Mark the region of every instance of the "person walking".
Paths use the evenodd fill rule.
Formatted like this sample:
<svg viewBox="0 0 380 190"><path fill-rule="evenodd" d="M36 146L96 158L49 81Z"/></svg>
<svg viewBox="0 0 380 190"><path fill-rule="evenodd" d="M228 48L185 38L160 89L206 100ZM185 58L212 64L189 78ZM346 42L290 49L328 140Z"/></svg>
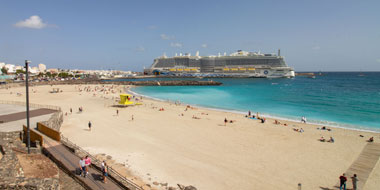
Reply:
<svg viewBox="0 0 380 190"><path fill-rule="evenodd" d="M81 176L86 177L86 168L85 161L85 157L81 157L83 158L79 161L80 172L81 171L80 175L83 175Z"/></svg>
<svg viewBox="0 0 380 190"><path fill-rule="evenodd" d="M351 190L357 190L357 182L359 181L356 174L355 174L351 177L352 181L353 189Z"/></svg>
<svg viewBox="0 0 380 190"><path fill-rule="evenodd" d="M70 114L72 114L72 108L70 108Z"/></svg>
<svg viewBox="0 0 380 190"><path fill-rule="evenodd" d="M105 164L105 160L103 160L101 164L102 180L104 180L104 172Z"/></svg>
<svg viewBox="0 0 380 190"><path fill-rule="evenodd" d="M106 162L104 162L103 177L103 182L106 183L107 183L108 170L108 166L107 166Z"/></svg>
<svg viewBox="0 0 380 190"><path fill-rule="evenodd" d="M91 131L91 127L92 125L91 121L89 121L88 126L89 127L89 131Z"/></svg>
<svg viewBox="0 0 380 190"><path fill-rule="evenodd" d="M119 110L117 108L116 113L118 117L119 114Z"/></svg>
<svg viewBox="0 0 380 190"><path fill-rule="evenodd" d="M89 172L88 171L91 164L91 158L87 155L85 158L86 173L87 176Z"/></svg>
<svg viewBox="0 0 380 190"><path fill-rule="evenodd" d="M226 117L224 121L226 127L226 124L228 121Z"/></svg>
<svg viewBox="0 0 380 190"><path fill-rule="evenodd" d="M346 184L347 178L345 177L345 173L344 173L339 177L340 181L340 190L342 190L343 187L343 190L346 190Z"/></svg>

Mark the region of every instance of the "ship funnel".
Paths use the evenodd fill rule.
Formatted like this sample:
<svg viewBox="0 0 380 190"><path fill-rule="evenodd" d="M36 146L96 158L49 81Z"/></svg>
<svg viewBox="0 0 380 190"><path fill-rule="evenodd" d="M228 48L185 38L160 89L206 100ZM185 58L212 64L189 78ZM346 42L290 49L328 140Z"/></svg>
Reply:
<svg viewBox="0 0 380 190"><path fill-rule="evenodd" d="M176 58L178 55L176 52L175 54Z"/></svg>
<svg viewBox="0 0 380 190"><path fill-rule="evenodd" d="M227 55L225 51L224 54L225 57Z"/></svg>
<svg viewBox="0 0 380 190"><path fill-rule="evenodd" d="M278 49L278 56L282 56L280 54L280 49Z"/></svg>
<svg viewBox="0 0 380 190"><path fill-rule="evenodd" d="M222 56L221 55L220 51L218 54L218 57Z"/></svg>
<svg viewBox="0 0 380 190"><path fill-rule="evenodd" d="M181 53L178 55L182 56L182 53Z"/></svg>
<svg viewBox="0 0 380 190"><path fill-rule="evenodd" d="M197 57L199 57L199 51L197 51L196 54Z"/></svg>

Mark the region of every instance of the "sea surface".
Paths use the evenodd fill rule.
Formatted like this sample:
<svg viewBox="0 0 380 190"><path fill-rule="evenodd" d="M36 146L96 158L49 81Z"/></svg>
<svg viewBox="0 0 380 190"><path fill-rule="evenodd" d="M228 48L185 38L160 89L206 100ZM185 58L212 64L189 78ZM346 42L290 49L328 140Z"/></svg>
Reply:
<svg viewBox="0 0 380 190"><path fill-rule="evenodd" d="M258 112L271 117L300 121L301 116L306 116L308 122L323 125L373 131L380 132L380 72L367 72L363 73L353 72L326 72L317 75L315 79L304 76L298 76L292 79L282 78L276 79L254 78L215 78L193 79L182 79L185 80L212 80L222 82L223 86L155 86L137 87L132 90L137 93L162 100L179 101L183 103L206 107L246 113L250 110L254 113ZM153 78L155 79L142 79L145 80L180 80L178 79Z"/></svg>

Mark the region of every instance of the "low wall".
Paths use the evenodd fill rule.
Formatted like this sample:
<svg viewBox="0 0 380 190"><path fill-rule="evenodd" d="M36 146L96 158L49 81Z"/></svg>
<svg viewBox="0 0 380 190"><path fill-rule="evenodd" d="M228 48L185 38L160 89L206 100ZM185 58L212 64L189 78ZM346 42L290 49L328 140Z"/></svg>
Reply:
<svg viewBox="0 0 380 190"><path fill-rule="evenodd" d="M61 139L60 132L48 127L42 123L41 122L37 122L37 130L44 134L45 135L57 141L60 141Z"/></svg>
<svg viewBox="0 0 380 190"><path fill-rule="evenodd" d="M33 142L39 141L41 147L43 144L43 137L39 134L32 130L30 130L30 141ZM24 125L23 124L24 137L25 135L24 139L26 139L27 131L27 127Z"/></svg>
<svg viewBox="0 0 380 190"><path fill-rule="evenodd" d="M45 121L39 122L49 128L54 130L56 131L60 131L61 124L63 123L63 113L60 109L59 111L55 113L50 117L48 121Z"/></svg>

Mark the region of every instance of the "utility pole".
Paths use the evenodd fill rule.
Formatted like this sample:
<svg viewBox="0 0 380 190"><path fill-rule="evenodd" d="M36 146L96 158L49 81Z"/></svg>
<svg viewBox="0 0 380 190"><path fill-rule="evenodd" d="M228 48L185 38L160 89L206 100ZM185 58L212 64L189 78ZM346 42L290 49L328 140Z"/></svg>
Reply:
<svg viewBox="0 0 380 190"><path fill-rule="evenodd" d="M27 144L28 154L30 154L30 130L29 113L29 93L28 76L29 76L28 73L29 72L28 67L29 67L28 65L30 61L26 60L25 61L26 77L25 82L26 80L26 111L27 127Z"/></svg>

